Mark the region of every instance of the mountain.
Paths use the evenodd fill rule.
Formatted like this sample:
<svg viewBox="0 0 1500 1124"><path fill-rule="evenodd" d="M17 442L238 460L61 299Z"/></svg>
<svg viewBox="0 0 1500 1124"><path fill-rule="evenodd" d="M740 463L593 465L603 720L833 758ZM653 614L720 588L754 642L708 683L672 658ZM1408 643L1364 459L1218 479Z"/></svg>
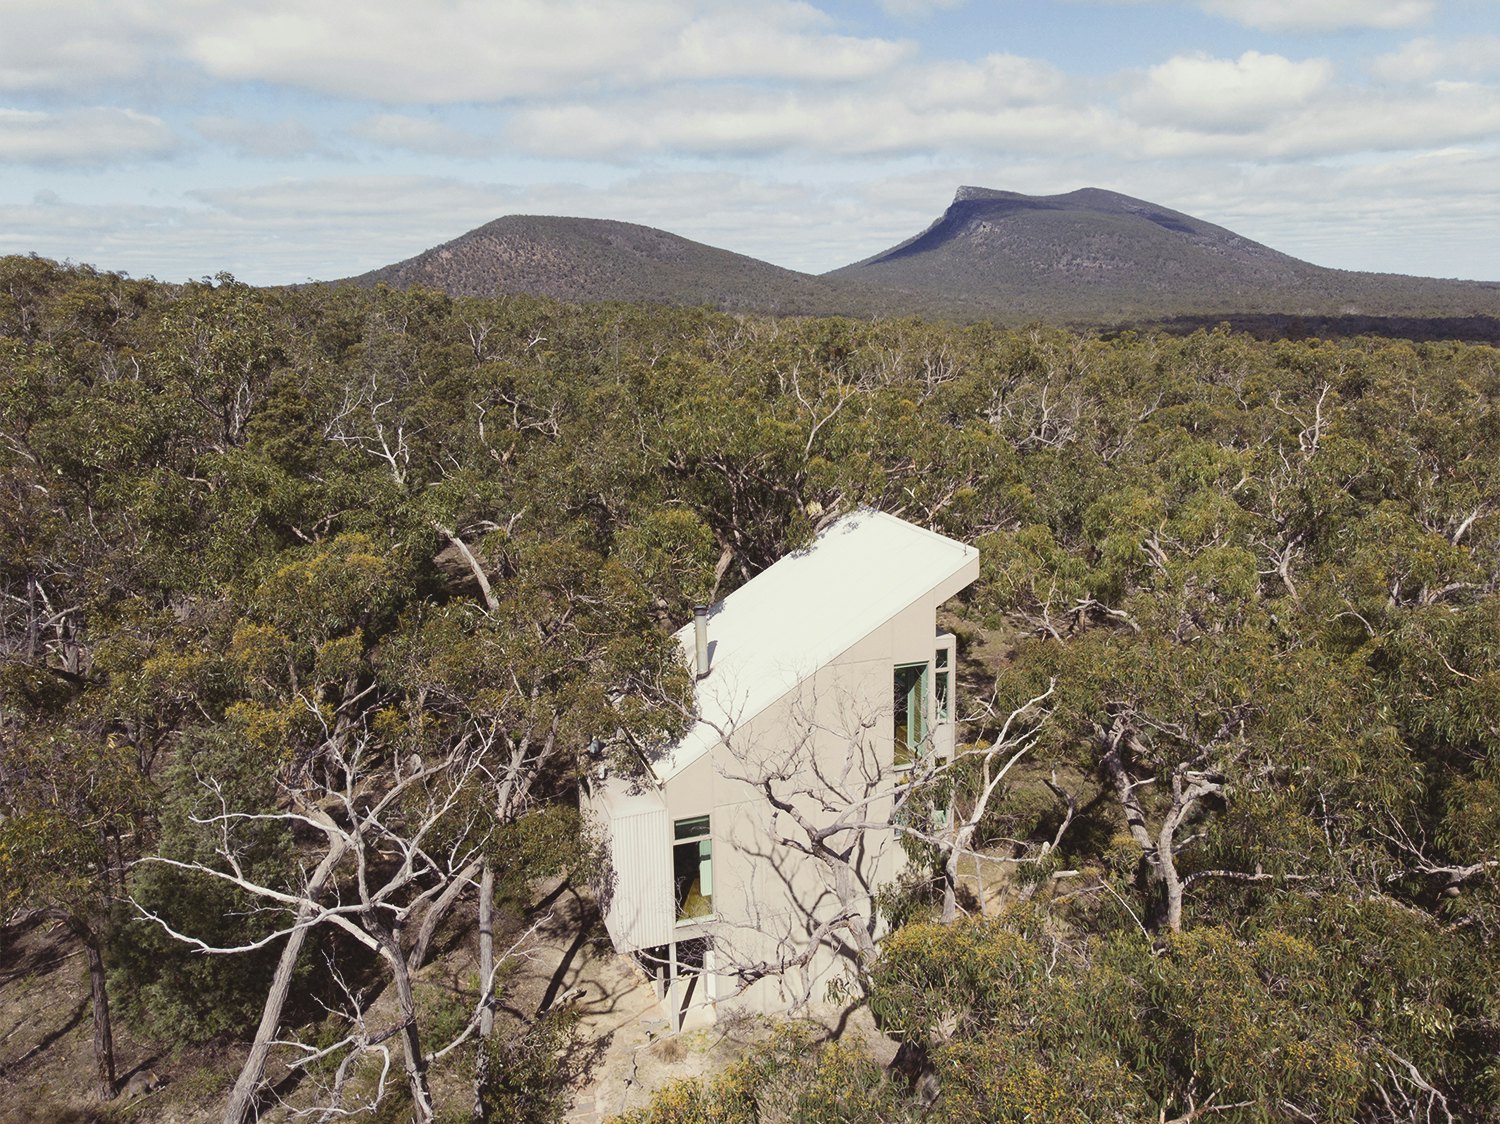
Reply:
<svg viewBox="0 0 1500 1124"><path fill-rule="evenodd" d="M519 215L500 218L414 257L349 279L361 285L426 286L456 296L525 293L574 302L619 301L706 305L725 310L791 313L826 313L842 305L835 292L859 287L829 282L647 226L602 219Z"/></svg>
<svg viewBox="0 0 1500 1124"><path fill-rule="evenodd" d="M1170 317L1213 312L1343 315L1383 315L1500 313L1500 284L1453 281L1345 271L1316 266L1189 215L1122 194L1091 188L1051 197L963 186L943 215L923 232L878 254L825 275L830 280L852 280L905 293L914 305L939 306L957 315L1107 321L1146 316Z"/></svg>
<svg viewBox="0 0 1500 1124"><path fill-rule="evenodd" d="M1447 280L1336 270L1302 261L1198 218L1129 196L1091 187L1051 197L963 186L945 212L922 233L861 261L814 277L648 227L610 220L537 216L503 217L412 258L347 280L358 284L421 285L460 295L523 292L576 302L621 301L706 305L725 310L788 314L907 315L1017 323L1035 319L1075 325L1176 325L1244 320L1281 333L1305 321L1375 332L1400 320L1402 335L1489 339L1500 335L1500 283Z"/></svg>

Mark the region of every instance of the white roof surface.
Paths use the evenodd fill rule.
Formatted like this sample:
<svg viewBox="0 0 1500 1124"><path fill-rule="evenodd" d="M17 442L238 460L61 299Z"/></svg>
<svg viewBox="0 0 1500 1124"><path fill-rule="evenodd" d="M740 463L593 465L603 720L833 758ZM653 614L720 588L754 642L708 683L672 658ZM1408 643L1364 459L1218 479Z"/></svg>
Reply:
<svg viewBox="0 0 1500 1124"><path fill-rule="evenodd" d="M657 776L665 782L708 752L724 733L744 724L816 671L901 612L971 565L978 555L977 549L882 512L867 509L848 514L827 527L807 549L788 554L709 610L710 675L697 683L698 723L653 766ZM692 664L694 649L694 626L689 624L675 634Z"/></svg>

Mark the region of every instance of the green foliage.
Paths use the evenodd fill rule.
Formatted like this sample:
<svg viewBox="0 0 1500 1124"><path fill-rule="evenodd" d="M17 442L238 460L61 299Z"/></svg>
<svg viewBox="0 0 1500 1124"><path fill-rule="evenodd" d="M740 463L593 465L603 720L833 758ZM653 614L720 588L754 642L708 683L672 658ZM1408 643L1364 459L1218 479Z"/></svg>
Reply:
<svg viewBox="0 0 1500 1124"><path fill-rule="evenodd" d="M964 922L953 926L913 925L887 940L875 973L872 1008L887 1031L928 1051L944 1087L939 1120L1104 1119L1187 1111L1210 1096L1219 1104L1291 1105L1320 1119L1352 1120L1363 1095L1369 1093L1375 1053L1365 1027L1352 1021L1313 944L1273 929L1248 942L1213 927L1172 937L1160 948L1127 934L1064 952L1055 936L1026 926Z"/></svg>
<svg viewBox="0 0 1500 1124"><path fill-rule="evenodd" d="M474 1014L473 994L478 991L477 977L473 989L460 989L446 982L432 981L419 981L413 985L414 999L424 1052L432 1052L452 1041L468 1026Z"/></svg>
<svg viewBox="0 0 1500 1124"><path fill-rule="evenodd" d="M242 956L207 956L170 936L159 922L137 916L121 927L113 943L111 986L123 1015L155 1038L185 1044L250 1030L258 1019L279 949L274 945ZM221 851L227 842L215 827L197 823L228 805L250 815L275 810L274 770L251 748L223 730L196 730L164 776L159 806L161 856L180 862L199 862L228 873ZM134 870L129 888L134 901L179 933L189 933L208 944L230 948L252 944L287 923L288 914L260 910L252 897L213 877L157 863L145 863ZM277 823L244 819L231 826L228 843L253 860L241 871L258 884L282 888L293 876L293 847Z"/></svg>
<svg viewBox="0 0 1500 1124"><path fill-rule="evenodd" d="M576 807L557 803L545 805L498 828L490 841L488 853L503 879L499 887L501 893L524 899L529 881L568 875L575 884L585 885L604 860L599 839L589 831Z"/></svg>
<svg viewBox="0 0 1500 1124"><path fill-rule="evenodd" d="M207 781L238 811L277 810L342 747L358 747L372 790L460 745L482 745L491 777L515 760L541 762L510 789L463 785L431 835L434 848L483 837L503 896L593 860L572 808L579 750L601 735L626 767L681 730L691 682L670 635L698 600L721 596L812 536L824 519L867 503L980 545L982 578L957 606L969 624L1021 638L998 674L966 662L966 687L1000 715L1057 681L1035 743L996 799L976 839L1033 859L1000 888L1035 912L1001 927L926 928L921 886L893 887L880 908L899 928L883 948L874 994L890 1027L932 1052L952 1119L1131 1118L1269 1097L1326 1119L1379 1115L1383 1098L1483 1119L1500 1107L1500 965L1500 353L1489 347L1366 339L1262 342L1224 330L1093 338L1053 329L789 319L382 290L256 291L227 277L178 287L9 257L0 269L0 911L46 910L107 943L118 1005L154 1033L184 1042L244 1030L268 961L198 956L116 905L128 894L199 937L237 945L284 924L215 881L135 860L151 855L218 864ZM844 1104L899 1120L864 1059L806 1044L768 1053L798 1079L776 1111L837 1112L816 1093L837 1075L857 1091ZM234 837L256 877L286 885L317 840L241 822ZM696 1086L681 1094L686 1119L770 1104ZM1176 914L1156 845L1175 808ZM324 962L309 956L301 994L332 987ZM983 717L964 736L991 742L999 732Z"/></svg>
<svg viewBox="0 0 1500 1124"><path fill-rule="evenodd" d="M918 844L907 849L919 853L908 857L913 864L907 867L898 879L881 886L876 892L875 903L883 924L892 929L897 929L917 921L930 919L940 904L940 897L932 870L931 848ZM913 837L904 836L903 845Z"/></svg>
<svg viewBox="0 0 1500 1124"><path fill-rule="evenodd" d="M569 1012L547 1014L528 1027L509 1036L495 1036L482 1046L481 1071L478 1098L482 1121L504 1124L560 1124L570 1107L571 1086L577 1075L581 1045L576 1016Z"/></svg>
<svg viewBox="0 0 1500 1124"><path fill-rule="evenodd" d="M808 1124L848 1124L876 1120L898 1123L919 1118L903 1091L861 1048L840 1043L818 1043L809 1027L793 1023L780 1028L768 1041L753 1048L714 1079L678 1081L655 1093L648 1107L616 1117L617 1124L761 1124L798 1121Z"/></svg>
<svg viewBox="0 0 1500 1124"><path fill-rule="evenodd" d="M2 743L7 812L0 824L0 916L11 916L23 910L39 910L67 920L74 928L100 938L109 929L111 896L122 875L126 854L121 840L144 815L146 795L129 746L110 736L99 742L59 723L41 721L27 730L12 728Z"/></svg>
<svg viewBox="0 0 1500 1124"><path fill-rule="evenodd" d="M672 617L679 618L691 613L692 606L708 602L713 583L713 568L717 554L711 529L689 509L665 507L648 513L637 523L622 530L615 540L615 552L623 564L635 573L645 588L652 590Z"/></svg>

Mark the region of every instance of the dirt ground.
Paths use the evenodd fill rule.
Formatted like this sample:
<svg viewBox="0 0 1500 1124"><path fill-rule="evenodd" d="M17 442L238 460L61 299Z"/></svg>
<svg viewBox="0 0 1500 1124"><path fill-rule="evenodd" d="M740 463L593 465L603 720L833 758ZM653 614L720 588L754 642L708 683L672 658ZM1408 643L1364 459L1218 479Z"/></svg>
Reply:
<svg viewBox="0 0 1500 1124"><path fill-rule="evenodd" d="M169 1053L136 1035L118 1018L113 1025L118 1076L122 1086L138 1073L155 1073L170 1081L169 1090L131 1100L121 1097L103 1115L93 1097L94 1070L89 980L82 950L62 928L45 920L35 920L0 931L0 1124L21 1124L149 1120L166 1124L192 1124L212 1116L214 1106L232 1081L237 1061L210 1047Z"/></svg>

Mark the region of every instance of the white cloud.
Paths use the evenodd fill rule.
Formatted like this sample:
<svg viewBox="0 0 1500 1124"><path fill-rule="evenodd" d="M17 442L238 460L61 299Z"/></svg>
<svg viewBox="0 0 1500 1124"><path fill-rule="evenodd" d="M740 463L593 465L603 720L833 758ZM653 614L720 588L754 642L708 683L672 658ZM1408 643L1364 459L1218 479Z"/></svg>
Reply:
<svg viewBox="0 0 1500 1124"><path fill-rule="evenodd" d="M881 81L883 91L897 93L913 108L932 108L945 105L991 106L995 107L1050 103L1072 100L1075 81L1046 61L1010 54L991 54L975 62L956 61L937 66L907 68L895 81Z"/></svg>
<svg viewBox="0 0 1500 1124"><path fill-rule="evenodd" d="M528 0L503 5L465 0L423 8L418 19L408 3L327 0L315 5L277 1L225 10L221 21L188 37L186 52L209 72L220 78L264 81L385 102L433 103L491 100L561 88L607 74L622 60L654 53L682 21L681 5L655 0L628 5L608 0L596 7L572 0L543 4Z"/></svg>
<svg viewBox="0 0 1500 1124"><path fill-rule="evenodd" d="M129 80L147 83L168 72L178 84L194 69L215 79L261 82L390 104L426 105L481 102L691 79L793 79L812 83L846 81L884 72L913 52L913 44L836 32L831 18L806 0L765 0L750 6L726 0L459 0L414 7L408 0L257 0L151 0L150 4L89 0L0 0L0 90L67 90Z"/></svg>
<svg viewBox="0 0 1500 1124"><path fill-rule="evenodd" d="M890 15L906 18L925 16L936 10L957 8L967 0L879 0L880 7Z"/></svg>
<svg viewBox="0 0 1500 1124"><path fill-rule="evenodd" d="M99 107L50 112L0 108L0 162L97 166L162 157L174 151L179 141L162 119L127 109Z"/></svg>
<svg viewBox="0 0 1500 1124"><path fill-rule="evenodd" d="M522 213L588 215L641 223L794 268L822 270L854 260L852 248L873 233L884 245L900 240L932 219L933 197L914 196L907 207L872 206L865 187L823 186L715 172L632 175L595 187L553 182L526 186L475 182L428 176L364 176L318 177L191 193L190 206L88 206L57 199L0 207L0 253L16 247L168 279L210 275L224 268L256 284L346 277L410 256L502 215Z"/></svg>
<svg viewBox="0 0 1500 1124"><path fill-rule="evenodd" d="M379 114L364 119L354 125L351 131L357 136L378 146L422 154L474 158L492 155L498 145L494 138L487 138L449 126L435 119L398 114Z"/></svg>
<svg viewBox="0 0 1500 1124"><path fill-rule="evenodd" d="M1248 161L1276 167L1285 161L1340 160L1383 153L1427 151L1460 144L1492 142L1500 133L1500 100L1487 88L1448 84L1402 95L1386 91L1348 89L1331 92L1303 109L1288 112L1254 131L1206 131L1187 126L1149 126L1130 136L1140 158L1167 161L1209 159Z"/></svg>
<svg viewBox="0 0 1500 1124"><path fill-rule="evenodd" d="M189 225L212 225L215 230L261 230L269 242L265 263L253 258L261 280L286 280L288 275L269 273L282 251L304 244L302 272L291 278L347 276L403 259L506 214L563 214L617 219L663 228L683 236L797 268L830 268L850 260L841 256L855 233L868 220L854 195L805 185L716 172L628 175L598 187L554 182L531 185L492 184L431 176L348 176L287 180L241 188L197 191L192 196L203 208L187 212ZM193 274L213 266L206 261L175 272ZM229 244L235 246L244 236L230 235Z"/></svg>
<svg viewBox="0 0 1500 1124"><path fill-rule="evenodd" d="M1435 0L1200 0L1199 6L1205 11L1243 25L1265 31L1294 32L1323 32L1357 28L1391 29L1411 26L1427 21L1435 11Z"/></svg>
<svg viewBox="0 0 1500 1124"><path fill-rule="evenodd" d="M1421 38L1410 41L1397 50L1377 57L1370 64L1371 73L1378 78L1392 82L1419 82L1450 75L1484 76L1500 72L1500 36L1486 35L1445 41L1432 38Z"/></svg>
<svg viewBox="0 0 1500 1124"><path fill-rule="evenodd" d="M1500 153L1453 149L1438 153L1405 154L1382 160L1362 160L1343 165L1300 164L1294 177L1276 165L1241 165L1237 169L1221 168L1202 183L1192 184L1183 169L1163 189L1179 192L1177 208L1203 216L1287 253L1330 267L1435 276L1500 280L1484 243L1473 238L1475 228L1500 228L1500 198L1483 186L1500 178Z"/></svg>
<svg viewBox="0 0 1500 1124"><path fill-rule="evenodd" d="M0 91L89 89L140 75L144 68L144 41L148 35L139 17L126 5L104 0L49 0L44 4L29 0L0 0L0 24L6 29L0 36Z"/></svg>
<svg viewBox="0 0 1500 1124"><path fill-rule="evenodd" d="M627 73L638 68L641 76L650 81L698 78L712 79L769 78L818 83L856 80L884 73L913 52L911 45L882 39L829 34L821 29L825 19L812 7L792 2L717 7L685 24L665 52L656 61L633 60L622 68Z"/></svg>
<svg viewBox="0 0 1500 1124"><path fill-rule="evenodd" d="M687 78L793 78L813 82L863 77L888 69L909 52L911 46L882 39L845 36L827 32L827 18L806 3L777 0L748 9L724 0L706 5L680 0L458 0L415 11L406 0L325 0L311 7L300 0L275 0L255 5L221 5L219 20L188 35L184 49L208 72L220 78L264 81L388 103L430 104L484 102Z"/></svg>
<svg viewBox="0 0 1500 1124"><path fill-rule="evenodd" d="M522 211L602 215L647 223L797 268L826 269L878 250L924 227L963 181L1048 195L1084 186L1111 187L1199 215L1324 264L1400 269L1491 276L1500 221L1500 38L1417 38L1374 60L1395 38L1353 34L1315 47L1340 63L1253 51L1266 37L1220 25L1230 58L1191 55L1196 18L1125 43L1113 75L1092 64L1099 42L1057 45L1053 62L1005 53L1007 25L971 4L968 44L946 35L923 55L917 44L860 32L886 14L919 17L963 0L877 0L878 5L799 0L450 0L427 6L389 0L0 0L0 91L15 91L0 114L0 161L10 163L0 196L0 244L172 277L231 270L262 282L352 273L408 255L501 214ZM1248 27L1288 33L1418 26L1437 9L1431 0L1178 0L1141 3L1140 22L1205 10ZM165 172L101 179L89 167L174 153L177 128L195 148ZM342 156L379 175L299 180L295 159ZM93 207L66 202L70 187L89 198L178 199L176 205ZM531 188L405 173L462 168L475 178L553 180ZM569 168L534 157L584 160Z"/></svg>
<svg viewBox="0 0 1500 1124"><path fill-rule="evenodd" d="M1048 149L1085 142L1107 144L1114 115L1075 99L1066 76L1042 61L997 54L980 61L908 69L891 76L845 88L724 86L701 89L665 88L634 96L537 103L519 108L510 116L508 139L529 151L549 156L614 159L645 153L760 155L791 150L842 156L925 153L993 144Z"/></svg>
<svg viewBox="0 0 1500 1124"><path fill-rule="evenodd" d="M347 176L288 179L231 188L195 189L189 197L243 221L271 219L284 230L381 217L409 219L427 212L426 222L450 224L462 217L492 218L517 202L522 190L508 185L469 182L430 176L351 175Z"/></svg>
<svg viewBox="0 0 1500 1124"><path fill-rule="evenodd" d="M1493 141L1500 133L1500 100L1492 88L1449 84L1430 88L1410 97L1387 92L1351 90L1307 113L1295 117L1283 127L1268 133L1254 155L1264 158L1287 157L1293 158L1407 151L1427 151L1464 142Z"/></svg>
<svg viewBox="0 0 1500 1124"><path fill-rule="evenodd" d="M286 159L325 153L325 147L313 131L303 122L292 120L268 122L228 116L215 115L195 118L192 123L195 130L206 139L224 145L240 156L253 159Z"/></svg>
<svg viewBox="0 0 1500 1124"><path fill-rule="evenodd" d="M1334 70L1325 58L1294 62L1281 56L1248 51L1235 60L1212 58L1203 54L1175 57L1149 70L1141 87L1126 99L1127 108L1140 120L1207 130L1248 131L1265 125L1271 117L1307 103L1328 85Z"/></svg>
<svg viewBox="0 0 1500 1124"><path fill-rule="evenodd" d="M544 157L616 161L683 156L702 158L786 156L795 159L968 157L992 151L1057 157L1070 150L1126 160L1302 160L1500 140L1500 99L1491 87L1449 81L1396 89L1339 85L1327 59L1295 60L1251 51L1234 60L1185 55L1115 81L1077 82L1039 61L999 55L974 63L909 68L888 78L833 88L779 88L760 85L665 88L630 95L528 103L510 113L505 137L515 148Z"/></svg>

